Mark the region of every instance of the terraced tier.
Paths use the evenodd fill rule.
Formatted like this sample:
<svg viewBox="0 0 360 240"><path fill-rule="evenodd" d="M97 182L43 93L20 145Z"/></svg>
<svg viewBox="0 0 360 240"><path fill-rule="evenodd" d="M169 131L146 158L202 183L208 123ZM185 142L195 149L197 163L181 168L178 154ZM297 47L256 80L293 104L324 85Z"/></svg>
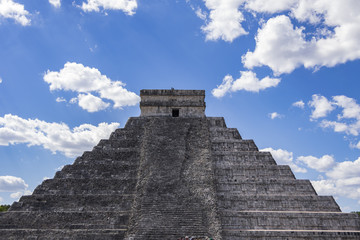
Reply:
<svg viewBox="0 0 360 240"><path fill-rule="evenodd" d="M242 239L360 239L360 222L357 215L341 213L340 209L332 197L326 196L318 196L308 180L296 180L289 166L278 166L269 152L260 152L253 141L241 140L240 134L236 133L233 129L227 129L223 119L216 118L209 121L212 150L212 154L214 161L218 211L221 217L223 239L235 240Z"/></svg>

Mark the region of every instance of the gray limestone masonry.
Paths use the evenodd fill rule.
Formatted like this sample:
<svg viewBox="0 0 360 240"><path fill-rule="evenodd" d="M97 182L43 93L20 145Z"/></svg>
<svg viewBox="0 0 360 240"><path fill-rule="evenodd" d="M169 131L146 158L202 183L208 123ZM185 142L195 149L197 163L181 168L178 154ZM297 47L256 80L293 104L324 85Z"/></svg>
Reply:
<svg viewBox="0 0 360 240"><path fill-rule="evenodd" d="M124 128L115 130L107 140L101 140L97 146L76 159L74 163L66 166L51 179L45 181L35 189L32 195L21 197L18 202L14 202L8 212L0 213L0 239L102 239L146 240L165 239L174 240L190 236L198 236L200 240L207 237L219 240L262 239L278 240L283 239L321 240L330 239L360 239L360 219L356 214L342 213L332 196L318 196L309 180L297 180L289 167L277 165L269 152L260 152L253 140L244 140L236 128L227 128L223 117L205 117L205 91L199 90L141 90L141 116L130 118Z"/></svg>

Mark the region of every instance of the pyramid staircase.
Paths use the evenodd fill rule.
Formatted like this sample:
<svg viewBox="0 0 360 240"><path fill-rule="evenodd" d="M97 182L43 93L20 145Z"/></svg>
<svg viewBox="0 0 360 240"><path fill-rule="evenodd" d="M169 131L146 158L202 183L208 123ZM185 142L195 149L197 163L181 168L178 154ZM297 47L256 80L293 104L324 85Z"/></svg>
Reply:
<svg viewBox="0 0 360 240"><path fill-rule="evenodd" d="M129 119L125 127L112 133L108 140L101 140L92 151L86 152L75 160L74 164L65 166L53 179L46 180L34 190L32 195L23 197L12 205L9 211L0 214L0 239L162 239L176 239L186 236L208 236L217 239L235 240L246 239L360 239L360 220L356 214L342 213L333 198L328 196L318 196L308 180L297 180L288 166L277 165L269 152L259 152L253 140L243 140L236 128L227 128L223 118L209 118L136 117Z"/></svg>
<svg viewBox="0 0 360 240"><path fill-rule="evenodd" d="M260 152L252 140L243 140L236 128L227 128L223 118L209 118L212 147L212 155L215 162L216 190L218 211L221 218L223 239L356 239L360 239L360 223L359 218L356 214L342 213L338 205L331 196L318 196L309 180L296 180L289 166L277 165L269 152Z"/></svg>

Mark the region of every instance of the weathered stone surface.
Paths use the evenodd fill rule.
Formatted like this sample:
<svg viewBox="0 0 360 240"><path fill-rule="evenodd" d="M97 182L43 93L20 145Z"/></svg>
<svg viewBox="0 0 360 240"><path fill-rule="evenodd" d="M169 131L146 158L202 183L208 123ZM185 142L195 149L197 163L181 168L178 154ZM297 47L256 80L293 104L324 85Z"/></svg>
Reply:
<svg viewBox="0 0 360 240"><path fill-rule="evenodd" d="M217 240L254 239L360 239L360 224L358 215L343 213L331 196L318 196L308 180L297 180L289 167L277 165L269 152L259 152L253 140L242 139L237 129L227 128L224 119L220 117L205 117L204 91L176 90L142 90L142 116L130 118L124 128L115 130L108 140L101 140L98 145L75 160L74 164L66 166L51 179L45 181L35 189L32 195L23 197L12 205L8 212L0 214L0 239L175 239L186 236L209 236ZM174 107L180 109L180 115L172 118L171 111Z"/></svg>

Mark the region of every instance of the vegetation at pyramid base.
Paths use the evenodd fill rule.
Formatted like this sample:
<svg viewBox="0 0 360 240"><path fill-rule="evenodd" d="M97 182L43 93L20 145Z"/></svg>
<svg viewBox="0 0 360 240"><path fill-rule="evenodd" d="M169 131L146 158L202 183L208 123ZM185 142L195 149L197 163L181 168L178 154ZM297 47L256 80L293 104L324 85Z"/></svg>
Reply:
<svg viewBox="0 0 360 240"><path fill-rule="evenodd" d="M8 210L10 207L10 205L0 205L0 212L4 212Z"/></svg>

